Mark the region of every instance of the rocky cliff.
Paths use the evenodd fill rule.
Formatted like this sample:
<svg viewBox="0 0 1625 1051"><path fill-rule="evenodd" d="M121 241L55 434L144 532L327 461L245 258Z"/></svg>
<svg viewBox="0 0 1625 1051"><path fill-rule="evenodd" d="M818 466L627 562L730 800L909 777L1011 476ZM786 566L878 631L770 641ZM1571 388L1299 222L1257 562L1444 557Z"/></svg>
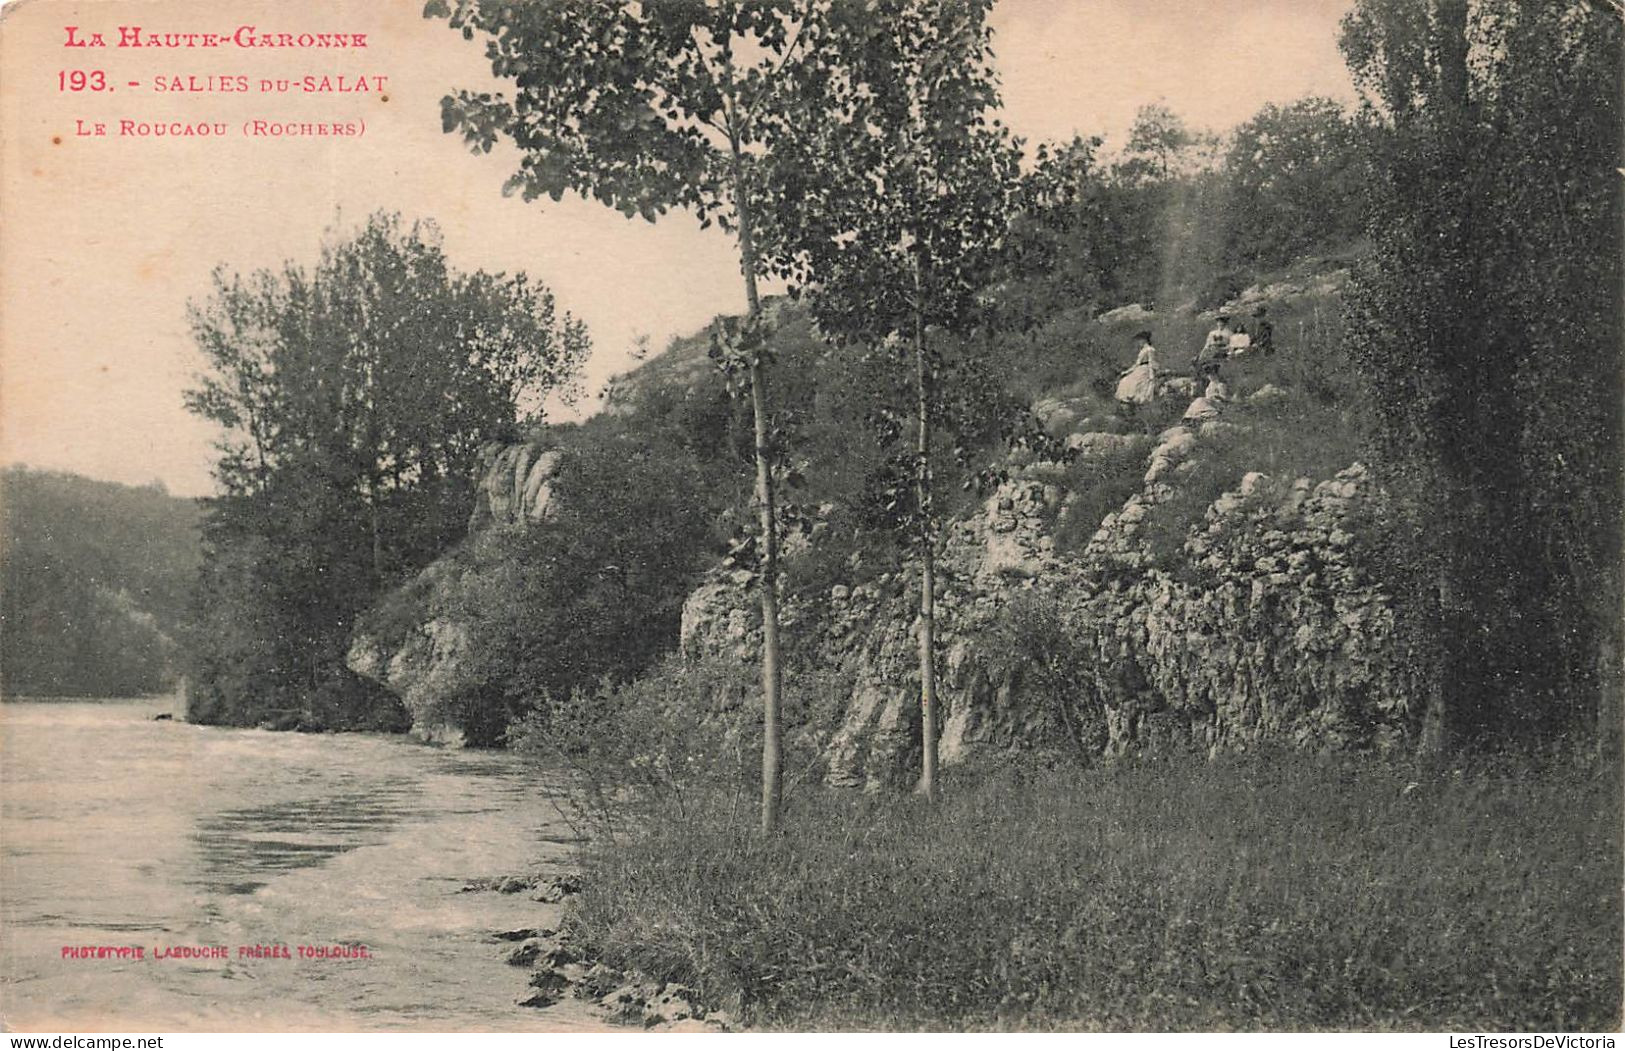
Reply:
<svg viewBox="0 0 1625 1051"><path fill-rule="evenodd" d="M556 511L554 489L563 454L540 437L517 443L490 443L481 450L474 508L469 523L469 538L461 547L433 562L365 618L352 637L345 661L351 671L385 686L400 699L412 717L412 734L437 743L462 743L465 733L447 717L456 700L478 692L482 684L467 658L479 625L470 622L453 597L462 578L503 557L498 533L544 524Z"/></svg>
<svg viewBox="0 0 1625 1051"><path fill-rule="evenodd" d="M1058 554L1052 525L1069 499L1060 464L1031 464L991 495L977 513L951 525L942 541L938 627L942 760L949 764L1000 749L1080 749L1094 757L1173 751L1211 753L1274 741L1300 747L1391 748L1412 739L1420 717L1417 686L1404 662L1390 603L1364 565L1351 527L1372 495L1365 470L1357 463L1321 484L1247 473L1212 505L1171 566L1160 565L1140 533L1149 512L1172 495L1209 440L1242 423L1171 427L1156 439L1085 431L1068 442L1083 459L1125 451L1144 453L1143 486L1105 520L1082 552ZM848 699L825 749L828 781L837 785L902 786L918 768L917 592L910 574L884 574L860 587L837 585L807 608L787 610L846 682ZM754 659L757 633L750 601L727 577L719 576L691 596L682 624L685 650Z"/></svg>
<svg viewBox="0 0 1625 1051"><path fill-rule="evenodd" d="M1279 359L1226 366L1237 393L1173 372L1160 376L1158 403L1126 416L1109 401L1111 372L1048 388L1031 408L1054 441L1049 462L1011 452L1000 465L1007 480L940 533L938 639L942 758L950 764L984 753L1057 749L1103 757L1172 751L1213 752L1275 742L1304 748L1392 748L1413 740L1420 721L1420 694L1390 600L1378 583L1366 537L1382 500L1363 468L1327 442L1311 460L1276 455L1280 449L1319 441L1315 428L1336 417L1324 383L1327 366L1289 348ZM833 685L839 703L799 729L833 784L874 786L904 784L918 767L917 586L913 567L850 565L819 590L782 596L786 637ZM561 451L541 439L484 449L470 539L392 597L389 615L366 617L348 656L351 669L385 684L405 701L422 733L443 737L448 698L475 698L487 687L468 653L483 640L480 618L449 597L460 575L504 572L504 538L557 519ZM727 399L698 339L679 344L611 387L603 418L617 425L666 412L644 440L728 441ZM759 638L758 608L745 574L718 567L683 604L680 645L686 653L754 665ZM1297 333L1312 333L1336 281L1274 291L1274 306L1299 304ZM1107 345L1122 343L1153 315L1127 307L1122 317L1097 319ZM1161 323L1185 346L1196 343L1213 317L1182 310ZM1288 466L1272 478L1260 458Z"/></svg>

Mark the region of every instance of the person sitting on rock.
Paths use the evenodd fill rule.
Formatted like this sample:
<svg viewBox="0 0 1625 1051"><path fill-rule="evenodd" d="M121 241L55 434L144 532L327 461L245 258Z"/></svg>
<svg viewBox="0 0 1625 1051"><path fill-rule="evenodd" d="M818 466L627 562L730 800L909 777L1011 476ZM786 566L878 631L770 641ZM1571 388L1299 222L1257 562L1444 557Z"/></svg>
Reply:
<svg viewBox="0 0 1625 1051"><path fill-rule="evenodd" d="M1193 400L1182 417L1183 422L1190 424L1200 423L1217 419L1229 397L1228 387L1215 375L1209 382L1203 395Z"/></svg>
<svg viewBox="0 0 1625 1051"><path fill-rule="evenodd" d="M1152 333L1148 330L1142 330L1135 335L1138 352L1133 366L1122 373L1116 388L1116 397L1120 405L1131 415L1137 406L1151 403L1155 397L1158 364L1155 349L1152 343Z"/></svg>
<svg viewBox="0 0 1625 1051"><path fill-rule="evenodd" d="M1259 305L1253 313L1254 323L1254 334L1252 340L1252 347L1265 356L1274 354L1275 348L1273 342L1273 325L1267 318L1267 306Z"/></svg>
<svg viewBox="0 0 1625 1051"><path fill-rule="evenodd" d="M1229 357L1234 358L1244 356L1250 349L1252 345L1251 338L1245 326L1238 324L1233 334L1229 337L1227 350Z"/></svg>
<svg viewBox="0 0 1625 1051"><path fill-rule="evenodd" d="M1208 333L1204 344L1197 354L1193 362L1193 374L1200 378L1217 374L1222 360L1227 356L1232 333L1229 316L1221 314L1217 319L1216 327Z"/></svg>

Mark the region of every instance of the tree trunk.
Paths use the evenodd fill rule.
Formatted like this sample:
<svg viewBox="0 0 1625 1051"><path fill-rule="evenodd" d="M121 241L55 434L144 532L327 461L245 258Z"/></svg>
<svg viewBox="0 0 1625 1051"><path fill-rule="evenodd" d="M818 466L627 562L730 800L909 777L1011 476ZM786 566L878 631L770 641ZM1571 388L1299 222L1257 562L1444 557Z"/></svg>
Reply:
<svg viewBox="0 0 1625 1051"><path fill-rule="evenodd" d="M1470 77L1468 60L1470 48L1468 0L1437 0L1435 15L1439 29L1438 36L1438 60L1440 92L1453 120L1463 120L1470 105Z"/></svg>
<svg viewBox="0 0 1625 1051"><path fill-rule="evenodd" d="M751 367L751 394L755 426L757 489L763 545L759 585L763 627L762 673L763 695L763 741L761 829L765 835L778 828L782 781L782 751L780 717L781 678L779 628L776 593L778 544L774 507L774 491L767 446L765 377L763 366L758 362Z"/></svg>
<svg viewBox="0 0 1625 1051"><path fill-rule="evenodd" d="M1447 506L1442 526L1435 526L1433 541L1437 546L1439 645L1433 701L1438 705L1437 750L1452 753L1507 732L1516 723L1510 718L1511 693L1516 684L1507 678L1504 650L1514 643L1491 609L1486 609L1484 594L1492 581L1506 570L1483 523L1493 521L1490 508L1465 484L1447 482L1442 489Z"/></svg>
<svg viewBox="0 0 1625 1051"><path fill-rule="evenodd" d="M920 789L927 799L936 799L936 629L936 560L931 533L931 430L925 356L925 336L919 315L915 313L915 369L920 417L920 440L916 449L920 458L915 476L915 493L920 515Z"/></svg>
<svg viewBox="0 0 1625 1051"><path fill-rule="evenodd" d="M1621 739L1625 729L1621 703L1622 685L1625 681L1621 673L1620 621L1614 620L1604 625L1596 649L1596 692L1594 750L1599 757L1617 761L1621 753Z"/></svg>
<svg viewBox="0 0 1625 1051"><path fill-rule="evenodd" d="M914 316L914 343L917 389L917 457L916 488L921 568L919 666L921 682L922 768L919 790L931 801L937 796L938 725L934 654L934 560L930 455L931 441L929 410L929 371L927 366L923 319L918 299L920 282L918 258L915 267L916 301Z"/></svg>
<svg viewBox="0 0 1625 1051"><path fill-rule="evenodd" d="M371 557L374 592L381 590L384 578L380 521L378 505L377 481L369 482L369 493L368 497L371 541Z"/></svg>
<svg viewBox="0 0 1625 1051"><path fill-rule="evenodd" d="M1452 643L1450 629L1454 596L1447 573L1441 568L1436 575L1434 605L1440 627L1440 653L1431 660L1427 675L1427 693L1418 749L1424 755L1437 756L1447 752L1450 746L1451 715L1445 683L1445 667L1442 655Z"/></svg>
<svg viewBox="0 0 1625 1051"><path fill-rule="evenodd" d="M767 402L765 370L759 356L751 362L750 375L756 466L756 487L762 544L759 582L763 635L762 664L763 712L763 741L761 831L768 835L778 829L782 788L781 695L780 647L776 589L778 549L773 480L768 445ZM748 202L745 191L742 158L737 140L731 140L731 159L741 258L751 328L759 322L761 307L756 278L757 261Z"/></svg>

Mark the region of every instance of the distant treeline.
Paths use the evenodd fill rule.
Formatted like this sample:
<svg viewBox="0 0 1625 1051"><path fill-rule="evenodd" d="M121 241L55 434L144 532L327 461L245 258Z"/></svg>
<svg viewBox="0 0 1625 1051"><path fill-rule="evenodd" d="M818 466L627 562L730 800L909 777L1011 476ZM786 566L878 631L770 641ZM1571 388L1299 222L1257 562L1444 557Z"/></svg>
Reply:
<svg viewBox="0 0 1625 1051"><path fill-rule="evenodd" d="M9 467L0 472L0 520L4 530L0 559L0 689L7 695L119 696L160 691L175 684L180 634L199 561L199 507L195 500L172 497L159 485L132 487L64 473Z"/></svg>

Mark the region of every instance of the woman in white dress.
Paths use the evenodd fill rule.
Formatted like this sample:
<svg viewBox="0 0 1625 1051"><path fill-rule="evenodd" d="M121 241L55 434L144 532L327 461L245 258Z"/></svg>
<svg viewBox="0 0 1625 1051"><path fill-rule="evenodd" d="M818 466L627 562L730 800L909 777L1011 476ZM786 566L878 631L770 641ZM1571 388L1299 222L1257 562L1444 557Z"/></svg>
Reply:
<svg viewBox="0 0 1625 1051"><path fill-rule="evenodd" d="M1204 378L1216 375L1219 371L1221 362L1228 356L1231 338L1234 333L1229 315L1220 314L1217 319L1216 327L1209 332L1202 346L1192 360L1192 374L1199 382Z"/></svg>
<svg viewBox="0 0 1625 1051"><path fill-rule="evenodd" d="M1158 366L1156 351L1151 342L1152 334L1146 330L1136 334L1135 338L1139 348L1134 365L1123 373L1116 388L1116 399L1131 410L1137 406L1151 403L1155 398L1156 382Z"/></svg>

